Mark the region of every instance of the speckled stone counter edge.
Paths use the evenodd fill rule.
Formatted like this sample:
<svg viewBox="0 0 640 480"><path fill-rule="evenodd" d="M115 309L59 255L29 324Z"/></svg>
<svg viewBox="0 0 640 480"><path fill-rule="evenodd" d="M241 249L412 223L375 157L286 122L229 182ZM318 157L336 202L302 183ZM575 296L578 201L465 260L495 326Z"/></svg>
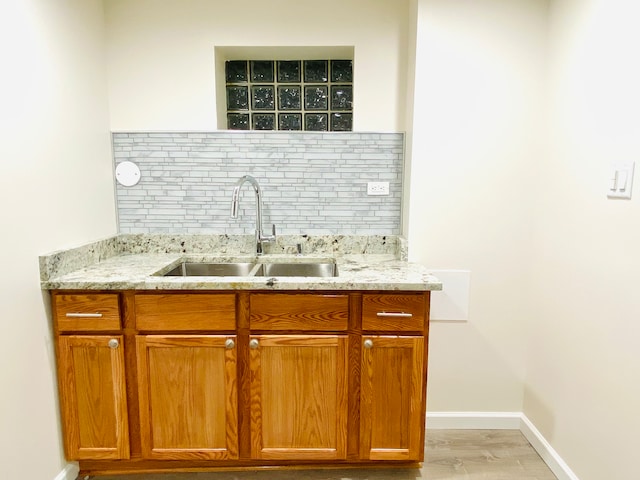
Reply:
<svg viewBox="0 0 640 480"><path fill-rule="evenodd" d="M40 279L43 282L119 255L146 253L217 254L250 254L255 252L255 241L253 235L227 235L122 234L73 248L53 252L39 257ZM278 237L276 243L266 245L265 253L296 254L299 243L304 254L340 256L359 254L392 255L399 260L408 261L408 245L406 239L400 236L378 235L362 235L284 235Z"/></svg>

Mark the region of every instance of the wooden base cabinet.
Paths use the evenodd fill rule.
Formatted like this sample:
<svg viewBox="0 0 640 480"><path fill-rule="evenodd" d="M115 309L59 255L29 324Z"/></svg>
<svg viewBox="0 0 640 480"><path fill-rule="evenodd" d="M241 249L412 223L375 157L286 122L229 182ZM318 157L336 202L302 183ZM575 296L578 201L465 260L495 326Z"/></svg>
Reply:
<svg viewBox="0 0 640 480"><path fill-rule="evenodd" d="M61 407L67 459L79 461L81 475L212 470L219 468L294 467L298 465L381 465L414 466L424 459L429 292L236 291L164 291L76 292L53 291L52 301L57 347Z"/></svg>
<svg viewBox="0 0 640 480"><path fill-rule="evenodd" d="M58 337L58 363L60 398L64 431L64 440L66 453L68 460L97 459L129 459L129 441L124 360L122 336L116 335L68 335Z"/></svg>
<svg viewBox="0 0 640 480"><path fill-rule="evenodd" d="M299 459L310 460L338 460L346 458L347 446L347 362L347 335L263 335L250 337L251 401L251 456L256 459L283 460Z"/></svg>
<svg viewBox="0 0 640 480"><path fill-rule="evenodd" d="M172 460L189 459L228 460L238 458L237 407L236 336L181 335L140 335L136 339L142 453L144 458Z"/></svg>
<svg viewBox="0 0 640 480"><path fill-rule="evenodd" d="M361 426L360 441L360 454L362 459L379 460L423 461L424 441L424 372L424 337L364 336L362 353L360 415Z"/></svg>

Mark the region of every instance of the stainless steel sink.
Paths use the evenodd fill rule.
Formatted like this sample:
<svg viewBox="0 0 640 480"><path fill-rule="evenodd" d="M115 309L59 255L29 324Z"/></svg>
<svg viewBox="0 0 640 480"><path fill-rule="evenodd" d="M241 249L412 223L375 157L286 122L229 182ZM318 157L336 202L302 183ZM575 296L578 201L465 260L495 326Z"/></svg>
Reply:
<svg viewBox="0 0 640 480"><path fill-rule="evenodd" d="M337 267L335 263L329 262L317 262L312 263L264 263L256 273L258 275L273 277L283 276L288 277L294 276L309 277L333 277L337 276Z"/></svg>
<svg viewBox="0 0 640 480"><path fill-rule="evenodd" d="M168 272L163 274L163 276L250 276L255 265L254 263L197 263L183 262Z"/></svg>
<svg viewBox="0 0 640 480"><path fill-rule="evenodd" d="M182 262L167 272L158 271L155 275L174 277L209 276L224 276L247 277L253 276L270 277L338 277L337 264L328 261L302 262L284 262L267 262L263 263L245 262L220 262L216 263L200 262Z"/></svg>

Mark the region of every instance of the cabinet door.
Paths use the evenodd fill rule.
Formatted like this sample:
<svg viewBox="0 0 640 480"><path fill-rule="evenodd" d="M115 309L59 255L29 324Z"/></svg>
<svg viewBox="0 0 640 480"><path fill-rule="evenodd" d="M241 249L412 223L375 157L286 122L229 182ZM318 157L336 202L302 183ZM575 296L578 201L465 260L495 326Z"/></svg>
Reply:
<svg viewBox="0 0 640 480"><path fill-rule="evenodd" d="M362 459L377 460L390 460L423 461L424 426L423 415L426 377L423 370L425 353L423 337L405 337L367 336L363 339L361 379L361 421L360 454Z"/></svg>
<svg viewBox="0 0 640 480"><path fill-rule="evenodd" d="M142 452L144 458L159 459L234 459L238 457L237 386L237 350L235 336L175 335L137 336L137 352Z"/></svg>
<svg viewBox="0 0 640 480"><path fill-rule="evenodd" d="M250 345L251 396L251 447L252 457L258 459L303 459L318 460L346 458L347 420L347 336L275 335L251 336Z"/></svg>
<svg viewBox="0 0 640 480"><path fill-rule="evenodd" d="M64 437L67 460L98 459L129 459L129 438L122 336L75 336L62 336L58 338L59 376L60 400L65 433Z"/></svg>

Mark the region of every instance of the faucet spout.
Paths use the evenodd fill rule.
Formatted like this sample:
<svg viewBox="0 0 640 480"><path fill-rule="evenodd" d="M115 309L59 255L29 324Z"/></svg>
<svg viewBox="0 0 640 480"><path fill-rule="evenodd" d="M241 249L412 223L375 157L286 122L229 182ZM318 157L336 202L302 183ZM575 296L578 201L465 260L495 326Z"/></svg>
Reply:
<svg viewBox="0 0 640 480"><path fill-rule="evenodd" d="M238 218L239 200L240 189L245 182L247 182L252 186L256 197L256 228L255 232L256 242L256 254L263 254L263 243L275 241L276 238L275 225L273 225L272 234L268 235L265 235L262 228L262 190L257 180L253 177L249 175L244 175L238 179L234 188L232 196L231 209L231 218Z"/></svg>

